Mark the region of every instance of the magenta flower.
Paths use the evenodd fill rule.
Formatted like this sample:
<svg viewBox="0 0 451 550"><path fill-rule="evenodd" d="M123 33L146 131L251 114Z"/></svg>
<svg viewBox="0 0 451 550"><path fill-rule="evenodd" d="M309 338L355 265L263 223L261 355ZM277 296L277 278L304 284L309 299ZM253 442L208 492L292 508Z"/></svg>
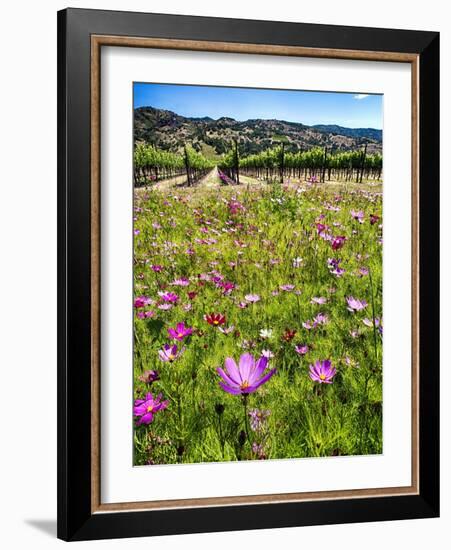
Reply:
<svg viewBox="0 0 451 550"><path fill-rule="evenodd" d="M176 303L177 302L179 298L177 294L170 292L158 292L159 296L166 302L172 303Z"/></svg>
<svg viewBox="0 0 451 550"><path fill-rule="evenodd" d="M367 302L363 300L359 300L353 297L354 296L350 296L345 298L348 305L347 309L351 312L353 313L357 311L360 311L366 308L367 304Z"/></svg>
<svg viewBox="0 0 451 550"><path fill-rule="evenodd" d="M151 265L150 268L155 272L161 272L163 270L163 266L159 265Z"/></svg>
<svg viewBox="0 0 451 550"><path fill-rule="evenodd" d="M143 296L139 296L135 298L134 303L134 307L137 308L141 308L145 307L151 303L152 303L152 301L149 297Z"/></svg>
<svg viewBox="0 0 451 550"><path fill-rule="evenodd" d="M155 311L151 310L147 310L149 311L137 311L137 318L141 319L145 319L153 317L155 315Z"/></svg>
<svg viewBox="0 0 451 550"><path fill-rule="evenodd" d="M309 348L308 345L296 345L295 347L295 351L300 355L304 355L308 353L309 352Z"/></svg>
<svg viewBox="0 0 451 550"><path fill-rule="evenodd" d="M337 236L332 238L331 245L333 250L337 250L343 247L346 240L346 237L344 236Z"/></svg>
<svg viewBox="0 0 451 550"><path fill-rule="evenodd" d="M332 366L330 360L325 360L323 361L316 361L314 365L310 365L309 368L310 370L309 375L312 380L320 383L324 383L331 384L336 373L336 369Z"/></svg>
<svg viewBox="0 0 451 550"><path fill-rule="evenodd" d="M329 228L324 224L316 222L318 223L314 224L316 225L317 233L320 234L325 231L325 230Z"/></svg>
<svg viewBox="0 0 451 550"><path fill-rule="evenodd" d="M164 409L168 407L169 401L161 401L163 395L161 394L154 398L150 392L146 394L145 399L141 399L135 400L134 405L134 416L140 417L137 422L138 426L142 424L150 424L153 420L154 414L159 411Z"/></svg>
<svg viewBox="0 0 451 550"><path fill-rule="evenodd" d="M236 285L234 283L226 281L227 282L219 282L217 286L223 289L224 296L225 295L227 295L231 293L234 289Z"/></svg>
<svg viewBox="0 0 451 550"><path fill-rule="evenodd" d="M192 328L187 327L186 328L184 323L182 322L183 323L178 323L176 327L174 328L168 328L168 333L171 338L180 341L184 339L186 337L192 334L193 330Z"/></svg>
<svg viewBox="0 0 451 550"><path fill-rule="evenodd" d="M176 360L183 353L184 349L183 347L179 352L177 345L173 344L174 345L165 344L162 350L159 350L158 354L160 359L165 362L172 362Z"/></svg>
<svg viewBox="0 0 451 550"><path fill-rule="evenodd" d="M265 357L260 357L256 362L252 355L248 353L244 353L240 358L238 367L233 358L225 358L225 370L218 367L217 370L223 381L219 382L219 384L223 390L233 395L248 394L255 392L259 387L270 379L276 372L275 368L264 374L264 372L268 364L268 359Z"/></svg>

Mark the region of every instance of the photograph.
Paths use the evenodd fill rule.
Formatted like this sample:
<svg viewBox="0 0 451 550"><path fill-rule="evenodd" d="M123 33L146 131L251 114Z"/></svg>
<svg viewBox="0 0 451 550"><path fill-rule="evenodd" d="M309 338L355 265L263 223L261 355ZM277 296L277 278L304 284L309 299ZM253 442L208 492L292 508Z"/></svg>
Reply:
<svg viewBox="0 0 451 550"><path fill-rule="evenodd" d="M133 289L133 388L131 421L134 427L134 466L216 462L377 455L383 453L383 310L383 233L383 95L370 93L243 88L133 82Z"/></svg>

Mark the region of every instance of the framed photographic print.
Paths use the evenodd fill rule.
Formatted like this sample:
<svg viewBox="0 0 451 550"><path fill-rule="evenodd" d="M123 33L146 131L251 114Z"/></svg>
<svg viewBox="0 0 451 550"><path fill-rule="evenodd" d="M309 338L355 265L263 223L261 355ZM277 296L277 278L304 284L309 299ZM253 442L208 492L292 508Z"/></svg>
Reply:
<svg viewBox="0 0 451 550"><path fill-rule="evenodd" d="M58 13L59 129L59 204L58 537L74 540L432 517L439 514L439 451L438 252L439 34L429 32L70 9Z"/></svg>

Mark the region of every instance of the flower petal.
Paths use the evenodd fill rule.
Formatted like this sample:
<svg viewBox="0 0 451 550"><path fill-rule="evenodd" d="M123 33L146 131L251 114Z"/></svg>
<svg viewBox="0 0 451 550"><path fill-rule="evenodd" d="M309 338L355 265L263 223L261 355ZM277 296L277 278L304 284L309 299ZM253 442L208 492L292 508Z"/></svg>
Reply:
<svg viewBox="0 0 451 550"><path fill-rule="evenodd" d="M225 368L230 378L238 385L243 381L241 377L240 372L233 358L227 357L225 360Z"/></svg>
<svg viewBox="0 0 451 550"><path fill-rule="evenodd" d="M218 373L227 385L232 386L230 387L239 389L240 384L241 383L237 382L230 377L224 370L219 367L216 369Z"/></svg>
<svg viewBox="0 0 451 550"><path fill-rule="evenodd" d="M221 382L219 382L219 384L223 390L229 393L234 395L238 395L241 394L241 391L237 389L232 388L225 384Z"/></svg>
<svg viewBox="0 0 451 550"><path fill-rule="evenodd" d="M264 356L261 356L256 362L254 368L250 374L249 380L248 381L250 385L252 385L258 380L265 370L268 364L268 358Z"/></svg>
<svg viewBox="0 0 451 550"><path fill-rule="evenodd" d="M249 381L250 373L254 367L255 363L254 359L252 355L248 353L245 353L241 355L239 363L239 370L241 377L241 381Z"/></svg>
<svg viewBox="0 0 451 550"><path fill-rule="evenodd" d="M257 382L252 385L249 389L252 388L252 391L254 391L267 381L277 372L277 371L276 367L270 371ZM248 392L251 393L251 391Z"/></svg>

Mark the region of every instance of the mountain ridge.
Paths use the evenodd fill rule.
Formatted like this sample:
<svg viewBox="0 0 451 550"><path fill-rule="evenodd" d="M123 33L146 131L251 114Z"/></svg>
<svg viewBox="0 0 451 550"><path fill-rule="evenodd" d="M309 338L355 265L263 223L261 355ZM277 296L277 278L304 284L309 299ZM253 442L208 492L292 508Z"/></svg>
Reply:
<svg viewBox="0 0 451 550"><path fill-rule="evenodd" d="M221 155L229 150L234 140L238 141L241 154L253 154L274 146L277 143L284 142L287 150L305 150L315 147L327 147L332 151L347 151L362 148L366 142L369 153L382 153L382 130L371 128L349 128L333 124L306 125L302 123L276 119L251 119L239 121L229 117L214 119L210 117L186 117L169 110L155 108L150 105L134 109L134 130L136 143L145 142L165 150L180 151L185 143L189 143L198 151L207 152L210 156Z"/></svg>

